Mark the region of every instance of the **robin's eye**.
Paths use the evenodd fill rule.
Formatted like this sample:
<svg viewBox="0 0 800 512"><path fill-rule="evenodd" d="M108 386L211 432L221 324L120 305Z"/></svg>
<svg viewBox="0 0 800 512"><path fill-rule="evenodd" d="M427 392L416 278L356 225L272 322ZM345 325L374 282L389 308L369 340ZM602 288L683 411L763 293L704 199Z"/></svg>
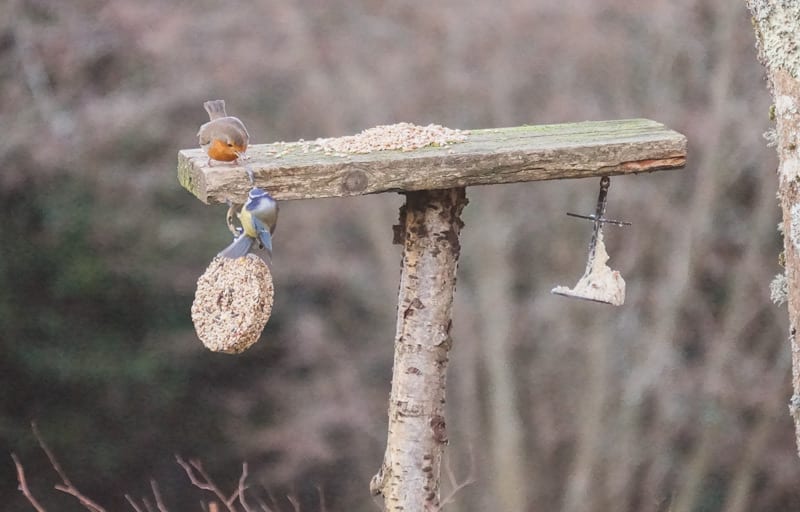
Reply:
<svg viewBox="0 0 800 512"><path fill-rule="evenodd" d="M232 143L228 143L227 146L229 147L233 147L233 144Z"/></svg>

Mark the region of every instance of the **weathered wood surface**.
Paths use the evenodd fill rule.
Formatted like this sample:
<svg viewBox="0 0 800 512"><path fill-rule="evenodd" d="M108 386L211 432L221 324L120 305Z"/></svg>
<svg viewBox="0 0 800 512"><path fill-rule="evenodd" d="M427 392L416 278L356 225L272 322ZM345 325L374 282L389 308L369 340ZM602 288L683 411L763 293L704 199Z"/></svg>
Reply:
<svg viewBox="0 0 800 512"><path fill-rule="evenodd" d="M428 147L412 151L378 151L366 154L327 154L302 149L313 148L313 142L250 145L245 163L254 171L257 185L263 187L279 200L351 196L392 191L415 191L481 185L639 173L684 167L686 160L686 137L652 120L633 119L471 130L466 141L443 147ZM180 184L206 203L243 202L251 186L243 165L218 163L209 167L207 156L200 148L180 150L178 172Z"/></svg>

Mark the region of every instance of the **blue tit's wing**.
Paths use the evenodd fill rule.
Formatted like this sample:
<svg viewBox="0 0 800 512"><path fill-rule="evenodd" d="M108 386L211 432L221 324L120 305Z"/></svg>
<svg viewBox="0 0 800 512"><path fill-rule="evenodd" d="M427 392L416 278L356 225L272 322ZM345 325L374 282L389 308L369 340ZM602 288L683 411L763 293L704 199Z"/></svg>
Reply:
<svg viewBox="0 0 800 512"><path fill-rule="evenodd" d="M242 257L246 255L251 251L253 246L256 241L253 239L243 234L238 237L226 248L217 255L220 257L234 259Z"/></svg>
<svg viewBox="0 0 800 512"><path fill-rule="evenodd" d="M266 226L255 217L253 217L252 220L256 228L257 233L259 237L260 242L262 246L268 252L270 259L272 256L272 237L268 227Z"/></svg>

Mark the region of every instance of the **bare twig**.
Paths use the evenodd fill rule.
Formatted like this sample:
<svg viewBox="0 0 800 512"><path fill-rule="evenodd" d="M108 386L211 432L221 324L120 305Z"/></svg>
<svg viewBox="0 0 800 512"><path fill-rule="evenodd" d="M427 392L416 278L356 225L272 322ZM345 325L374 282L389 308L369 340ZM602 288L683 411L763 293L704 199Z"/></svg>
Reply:
<svg viewBox="0 0 800 512"><path fill-rule="evenodd" d="M229 512L236 512L234 505L239 495L239 489L237 489L228 499L201 466L203 464L196 460L189 461L188 463L179 456L176 456L177 463L183 468L193 485L200 489L209 491L215 495L226 507ZM216 512L216 503L209 504L210 512ZM202 480L198 479L198 475Z"/></svg>
<svg viewBox="0 0 800 512"><path fill-rule="evenodd" d="M32 428L33 432L40 446L48 458L53 468L62 480L62 484L55 485L54 488L58 490L74 497L88 510L92 512L107 512L104 508L80 492L72 483L56 459L53 453L45 443L41 435L35 422L32 422Z"/></svg>
<svg viewBox="0 0 800 512"><path fill-rule="evenodd" d="M242 472L240 476L238 487L238 495L240 504L245 508L245 512L252 512L252 510L246 501L245 492L247 488L246 482L248 475L248 465L245 461L242 465Z"/></svg>
<svg viewBox="0 0 800 512"><path fill-rule="evenodd" d="M154 479L151 479L151 487L158 511L159 512L169 512L162 499L157 483Z"/></svg>
<svg viewBox="0 0 800 512"><path fill-rule="evenodd" d="M475 475L475 471L474 452L470 448L469 455L469 470L467 475L460 483L454 472L450 463L450 457L447 455L444 459L443 468L448 479L449 483L452 488L448 495L443 498L436 509L436 511L442 510L444 506L453 502L456 495L464 488L472 484L476 483L477 479Z"/></svg>
<svg viewBox="0 0 800 512"><path fill-rule="evenodd" d="M318 492L319 498L319 512L327 512L327 509L323 490L321 486L322 485L317 485L316 488Z"/></svg>
<svg viewBox="0 0 800 512"><path fill-rule="evenodd" d="M23 494L31 505L35 508L37 512L47 512L45 508L37 501L30 491L27 482L23 468L16 454L12 453L11 456L14 462L17 473L17 477L19 484L18 488Z"/></svg>
<svg viewBox="0 0 800 512"><path fill-rule="evenodd" d="M245 512L256 512L246 501L247 480L249 476L248 463L243 463L237 487L230 497L226 497L204 469L201 462L195 460L187 461L176 455L177 463L183 468L193 485L199 489L211 492L218 499L207 503L201 501L200 505L203 512L220 512L220 501L228 512L237 512L237 499ZM90 512L107 512L104 508L80 492L71 481L51 450L45 442L35 423L32 423L32 430L41 448L49 459L51 465L61 479L61 483L54 486L58 490L74 497ZM129 494L123 495L134 512L169 512L156 481L151 478L152 499L144 496L139 502ZM37 512L48 512L36 499L29 488L23 466L17 456L12 452L11 456L16 467L19 489ZM288 497L296 512L299 512L299 503L293 497ZM262 512L269 512L273 510L260 500L259 501ZM320 492L322 508L324 512L324 499Z"/></svg>
<svg viewBox="0 0 800 512"><path fill-rule="evenodd" d="M299 502L296 498L290 495L285 496L287 499L291 504L293 508L294 512L301 512L301 510Z"/></svg>
<svg viewBox="0 0 800 512"><path fill-rule="evenodd" d="M273 512L273 511L261 498L257 498L260 509L261 507L262 512Z"/></svg>
<svg viewBox="0 0 800 512"><path fill-rule="evenodd" d="M143 502L147 510L147 512L157 512L150 502L149 503L149 499L145 497L144 499L143 497Z"/></svg>
<svg viewBox="0 0 800 512"><path fill-rule="evenodd" d="M125 497L128 502L134 510L136 512L145 512L145 511L141 509L135 501L129 494L125 494Z"/></svg>
<svg viewBox="0 0 800 512"><path fill-rule="evenodd" d="M151 486L155 501L155 506L153 506L147 498L142 498L142 505L144 509L141 508L130 495L126 494L125 497L129 504L134 508L135 512L169 512L167 508L164 504L155 480L151 480Z"/></svg>

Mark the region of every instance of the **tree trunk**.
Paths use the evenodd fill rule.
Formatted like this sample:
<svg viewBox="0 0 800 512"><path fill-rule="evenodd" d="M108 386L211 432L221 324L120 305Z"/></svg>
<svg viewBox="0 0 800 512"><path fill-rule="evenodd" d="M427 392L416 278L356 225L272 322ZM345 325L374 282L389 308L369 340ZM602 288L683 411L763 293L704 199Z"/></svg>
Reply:
<svg viewBox="0 0 800 512"><path fill-rule="evenodd" d="M760 60L766 68L769 86L774 99L774 115L776 122L775 142L779 158L779 195L783 216L784 249L791 348L794 392L790 404L790 410L795 423L797 445L800 451L800 346L797 341L797 330L800 323L800 153L797 148L800 143L800 3L780 0L749 0L748 4L752 17Z"/></svg>
<svg viewBox="0 0 800 512"><path fill-rule="evenodd" d="M464 187L451 189L406 193L406 204L401 208L400 223L396 228L395 242L405 244L399 293L392 386L390 398L387 447L381 467L370 484L371 493L384 495L384 509L390 511L431 511L439 509L439 486L441 461L447 438L444 415L446 371L450 346L451 311L455 287L457 264L460 252L459 235L462 224L460 214L467 201Z"/></svg>

